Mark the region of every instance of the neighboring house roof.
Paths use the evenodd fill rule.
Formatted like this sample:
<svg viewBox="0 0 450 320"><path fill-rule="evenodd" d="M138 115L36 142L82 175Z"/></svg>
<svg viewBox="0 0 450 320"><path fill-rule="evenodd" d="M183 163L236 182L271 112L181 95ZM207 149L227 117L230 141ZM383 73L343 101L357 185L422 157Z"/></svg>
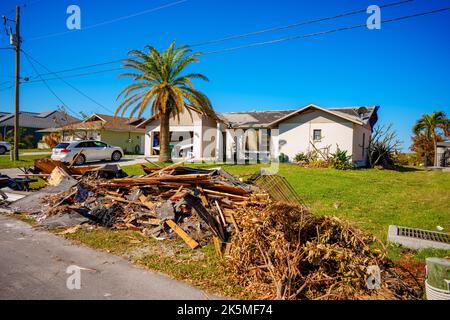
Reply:
<svg viewBox="0 0 450 320"><path fill-rule="evenodd" d="M79 122L80 120L65 114L63 112L56 110L49 111L40 113L30 112L19 112L19 122L21 127L41 129L46 128L53 128L68 124L70 123ZM14 114L2 112L0 115L0 126L14 126Z"/></svg>
<svg viewBox="0 0 450 320"><path fill-rule="evenodd" d="M85 120L81 122L57 128L50 128L39 131L42 132L54 132L70 130L77 130L90 131L103 130L117 132L126 132L145 133L144 129L135 128L139 124L145 120L141 118L115 117L113 116L102 114L93 114Z"/></svg>

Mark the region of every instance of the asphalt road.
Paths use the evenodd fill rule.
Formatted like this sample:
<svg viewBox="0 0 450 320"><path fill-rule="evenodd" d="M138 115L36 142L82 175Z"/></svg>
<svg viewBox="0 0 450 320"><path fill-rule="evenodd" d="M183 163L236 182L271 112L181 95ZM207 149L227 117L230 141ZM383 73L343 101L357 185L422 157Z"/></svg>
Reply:
<svg viewBox="0 0 450 320"><path fill-rule="evenodd" d="M185 284L169 278L163 275L138 268L120 257L75 245L64 239L44 231L37 230L22 222L0 214L0 299L56 299L60 300L83 299L137 299L141 300L150 299L213 299L217 298ZM65 273L71 265L80 271L81 288L70 290L67 286L68 277L72 277L68 283L74 285L73 277L74 273L69 274Z"/></svg>

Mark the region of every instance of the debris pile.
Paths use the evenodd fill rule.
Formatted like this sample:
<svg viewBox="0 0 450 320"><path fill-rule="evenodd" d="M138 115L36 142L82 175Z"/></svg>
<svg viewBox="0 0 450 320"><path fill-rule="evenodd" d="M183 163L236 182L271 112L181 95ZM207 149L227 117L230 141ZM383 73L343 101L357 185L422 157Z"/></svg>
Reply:
<svg viewBox="0 0 450 320"><path fill-rule="evenodd" d="M163 168L143 166L144 176L123 177L121 170L96 168L82 172L69 171L65 172L72 177L77 177L77 182L65 191L47 196L39 220L43 225L75 227L81 223L94 223L109 228L134 230L159 240L180 238L192 249L213 242L218 256L224 259L224 265L233 280L258 296L270 299L414 299L420 297L420 288L404 279L411 278L386 260L382 243L376 250L376 239L367 235L336 217L322 217L314 215L294 197L287 196L289 189L285 180L272 178L254 179L255 184L245 184L220 168L211 170L183 167L179 164ZM379 267L380 282L376 274L367 271ZM57 166L56 171L65 171L65 167ZM58 180L51 176L48 181ZM378 290L371 290L370 285Z"/></svg>
<svg viewBox="0 0 450 320"><path fill-rule="evenodd" d="M237 222L241 229L239 234L232 238L227 266L236 281L251 291L267 299L348 299L368 298L372 295L378 295L378 298L401 299L411 299L418 298L420 289L414 290L410 285L405 283L392 266L386 264L383 251L372 248L377 239L366 235L336 217L321 217L313 215L304 207L280 203L267 205L246 205L236 213ZM368 290L367 282L369 278L367 271L370 266L382 266L382 278L380 290Z"/></svg>
<svg viewBox="0 0 450 320"><path fill-rule="evenodd" d="M39 219L42 221L54 216L70 213L77 213L93 222L109 228L124 229L131 229L160 240L179 236L193 249L210 242L213 238L219 252L221 243L226 243L238 228L234 215L236 208L253 201L269 202L269 196L265 193L257 193L255 187L243 183L221 169L204 170L173 165L165 168L143 166L146 176L105 179L93 174L99 170L88 171L75 186L66 191L46 198L44 209Z"/></svg>

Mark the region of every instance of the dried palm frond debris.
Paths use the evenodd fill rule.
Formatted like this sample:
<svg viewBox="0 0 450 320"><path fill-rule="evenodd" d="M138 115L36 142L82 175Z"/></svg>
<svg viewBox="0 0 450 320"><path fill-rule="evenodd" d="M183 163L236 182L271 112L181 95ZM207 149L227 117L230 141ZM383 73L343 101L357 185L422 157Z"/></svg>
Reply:
<svg viewBox="0 0 450 320"><path fill-rule="evenodd" d="M268 299L354 299L375 297L380 298L413 299L419 296L420 287L416 290L405 282L386 262L383 250L372 249L377 239L364 234L347 223L335 217L321 217L311 214L305 207L284 203L276 203L268 205L250 205L240 208L236 215L241 231L232 238L227 266L236 281L248 289ZM368 276L367 271L369 266L380 266L382 278L380 290L369 290L367 286Z"/></svg>

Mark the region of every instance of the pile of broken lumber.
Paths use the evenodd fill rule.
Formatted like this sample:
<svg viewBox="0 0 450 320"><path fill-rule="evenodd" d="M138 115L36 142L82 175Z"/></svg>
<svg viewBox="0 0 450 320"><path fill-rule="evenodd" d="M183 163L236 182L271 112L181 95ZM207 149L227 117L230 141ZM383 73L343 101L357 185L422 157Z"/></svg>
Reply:
<svg viewBox="0 0 450 320"><path fill-rule="evenodd" d="M178 164L163 168L142 166L146 174L141 176L107 179L103 179L92 175L92 170L85 173L74 187L67 191L55 195L46 199L46 208L42 214L41 220L52 216L73 213L83 216L93 222L110 228L135 230L157 239L172 238L176 235L182 238L190 248L194 249L213 240L218 254L222 255L222 245L228 242L233 234L240 231L235 216L236 209L252 202L270 202L268 194L260 191L255 187L245 184L221 169L209 170L183 167ZM64 166L59 168L65 170Z"/></svg>

